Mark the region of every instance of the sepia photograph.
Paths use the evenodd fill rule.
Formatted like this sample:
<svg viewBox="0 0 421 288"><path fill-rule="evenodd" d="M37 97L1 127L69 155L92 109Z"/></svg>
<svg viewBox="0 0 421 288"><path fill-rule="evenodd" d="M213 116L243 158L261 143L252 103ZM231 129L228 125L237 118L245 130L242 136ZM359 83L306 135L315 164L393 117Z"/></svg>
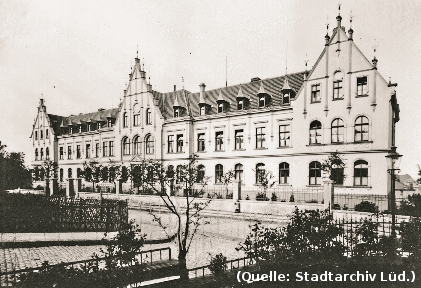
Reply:
<svg viewBox="0 0 421 288"><path fill-rule="evenodd" d="M99 1L1 0L0 11L0 287L421 287L421 157L420 132L421 82L421 4L419 0L396 1L216 0L145 0Z"/></svg>

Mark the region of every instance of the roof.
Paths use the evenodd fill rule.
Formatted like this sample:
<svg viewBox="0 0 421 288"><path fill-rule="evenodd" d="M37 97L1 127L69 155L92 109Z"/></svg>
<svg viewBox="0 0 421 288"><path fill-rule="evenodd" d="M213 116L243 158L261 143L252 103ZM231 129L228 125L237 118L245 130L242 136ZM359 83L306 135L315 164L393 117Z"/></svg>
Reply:
<svg viewBox="0 0 421 288"><path fill-rule="evenodd" d="M415 180L409 175L407 174L403 174L405 175L396 175L395 188L395 190L414 190L411 186L411 184L417 184Z"/></svg>
<svg viewBox="0 0 421 288"><path fill-rule="evenodd" d="M60 131L60 124L61 126L63 119L66 117L51 114L47 114L50 121L50 124L52 127L55 135L58 135Z"/></svg>
<svg viewBox="0 0 421 288"><path fill-rule="evenodd" d="M271 106L281 106L281 90L285 84L286 75L278 77L270 78L257 81L218 88L206 91L206 103L210 105L207 115L217 114L217 100L222 99L229 103L232 109L236 110L236 98L242 93L245 97L250 99L249 109L253 109L258 108L258 94L261 88L264 87L264 92L272 96ZM172 92L164 93L152 91L155 100L158 100L158 106L164 118L168 119L173 117L173 107L176 96L180 107L185 108L185 112L180 116L185 116L190 115L195 117L200 115L199 107L200 99L200 92L191 93L186 90L180 90ZM287 74L289 86L297 93L304 81L304 72Z"/></svg>

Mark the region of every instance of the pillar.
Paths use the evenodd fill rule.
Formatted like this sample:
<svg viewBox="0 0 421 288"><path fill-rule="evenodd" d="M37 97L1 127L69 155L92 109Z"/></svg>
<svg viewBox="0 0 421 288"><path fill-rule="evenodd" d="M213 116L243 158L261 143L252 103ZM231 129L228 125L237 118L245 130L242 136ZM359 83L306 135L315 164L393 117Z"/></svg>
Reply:
<svg viewBox="0 0 421 288"><path fill-rule="evenodd" d="M329 209L329 211L332 211L332 209L334 202L334 184L333 186L334 181L329 179L325 179L324 181L323 179L324 187L324 209Z"/></svg>
<svg viewBox="0 0 421 288"><path fill-rule="evenodd" d="M121 180L117 180L115 181L116 191L116 195L119 195L121 193L122 189L122 182Z"/></svg>
<svg viewBox="0 0 421 288"><path fill-rule="evenodd" d="M72 178L67 178L66 181L66 197L73 197L74 195L74 179Z"/></svg>
<svg viewBox="0 0 421 288"><path fill-rule="evenodd" d="M53 195L57 194L58 192L58 179L56 178L51 178L50 181L50 196Z"/></svg>

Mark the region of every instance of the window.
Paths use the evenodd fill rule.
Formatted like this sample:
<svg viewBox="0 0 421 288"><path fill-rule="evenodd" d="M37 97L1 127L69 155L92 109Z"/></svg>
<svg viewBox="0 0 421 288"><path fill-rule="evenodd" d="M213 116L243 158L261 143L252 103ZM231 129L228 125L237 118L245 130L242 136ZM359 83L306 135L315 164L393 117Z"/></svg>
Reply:
<svg viewBox="0 0 421 288"><path fill-rule="evenodd" d="M265 148L265 131L263 127L258 127L260 128L256 128L256 147L257 149L261 148Z"/></svg>
<svg viewBox="0 0 421 288"><path fill-rule="evenodd" d="M82 146L78 145L76 147L76 158L79 159L81 158L81 147Z"/></svg>
<svg viewBox="0 0 421 288"><path fill-rule="evenodd" d="M343 99L342 88L342 80L337 80L333 82L333 100L342 99Z"/></svg>
<svg viewBox="0 0 421 288"><path fill-rule="evenodd" d="M126 136L123 140L123 155L130 155L130 141Z"/></svg>
<svg viewBox="0 0 421 288"><path fill-rule="evenodd" d="M311 103L316 103L321 101L320 90L320 84L315 84L311 86Z"/></svg>
<svg viewBox="0 0 421 288"><path fill-rule="evenodd" d="M147 108L146 113L146 124L150 125L151 123L152 125L152 118L151 109L149 108Z"/></svg>
<svg viewBox="0 0 421 288"><path fill-rule="evenodd" d="M290 130L290 124L286 124L284 125L280 125L279 128L279 147L288 147L291 145L290 142L291 133Z"/></svg>
<svg viewBox="0 0 421 288"><path fill-rule="evenodd" d="M174 135L168 135L168 153L174 153Z"/></svg>
<svg viewBox="0 0 421 288"><path fill-rule="evenodd" d="M70 146L68 146L67 157L67 159L71 159L72 157L72 147Z"/></svg>
<svg viewBox="0 0 421 288"><path fill-rule="evenodd" d="M46 150L46 159L49 159L49 147L47 147Z"/></svg>
<svg viewBox="0 0 421 288"><path fill-rule="evenodd" d="M59 174L59 181L62 182L63 182L64 172L65 171L61 168L60 167Z"/></svg>
<svg viewBox="0 0 421 288"><path fill-rule="evenodd" d="M237 107L238 110L244 110L244 101L242 100L238 100Z"/></svg>
<svg viewBox="0 0 421 288"><path fill-rule="evenodd" d="M320 185L321 183L321 166L320 162L316 161L314 161L309 164L309 185Z"/></svg>
<svg viewBox="0 0 421 288"><path fill-rule="evenodd" d="M101 126L101 122L98 122L97 126L98 124L98 129L101 129L102 125Z"/></svg>
<svg viewBox="0 0 421 288"><path fill-rule="evenodd" d="M215 167L215 183L222 183L223 171L223 165L219 164L218 163Z"/></svg>
<svg viewBox="0 0 421 288"><path fill-rule="evenodd" d="M363 160L359 160L354 162L354 185L357 186L368 186L368 162L367 162Z"/></svg>
<svg viewBox="0 0 421 288"><path fill-rule="evenodd" d="M236 164L234 168L235 172L235 179L242 182L244 181L243 176L243 165L241 164Z"/></svg>
<svg viewBox="0 0 421 288"><path fill-rule="evenodd" d="M78 129L79 133L82 133L82 125L78 125Z"/></svg>
<svg viewBox="0 0 421 288"><path fill-rule="evenodd" d="M290 95L289 93L285 93L284 95L283 93L283 104L285 105L290 104Z"/></svg>
<svg viewBox="0 0 421 288"><path fill-rule="evenodd" d="M256 180L256 184L261 184L263 182L265 175L265 164L261 163L258 163L256 166L256 171L255 169L256 175L255 174Z"/></svg>
<svg viewBox="0 0 421 288"><path fill-rule="evenodd" d="M147 135L145 141L145 149L146 149L145 153L148 154L153 154L154 152L154 139L152 135Z"/></svg>
<svg viewBox="0 0 421 288"><path fill-rule="evenodd" d="M64 148L65 147L61 146L59 148L59 159L62 160L64 159Z"/></svg>
<svg viewBox="0 0 421 288"><path fill-rule="evenodd" d="M88 123L87 126L87 130L88 132L91 131L91 124Z"/></svg>
<svg viewBox="0 0 421 288"><path fill-rule="evenodd" d="M38 160L38 148L36 148L35 151L35 160Z"/></svg>
<svg viewBox="0 0 421 288"><path fill-rule="evenodd" d="M133 117L133 125L135 126L139 126L140 124L140 114L135 114Z"/></svg>
<svg viewBox="0 0 421 288"><path fill-rule="evenodd" d="M100 145L99 143L95 143L95 157L99 157L99 153Z"/></svg>
<svg viewBox="0 0 421 288"><path fill-rule="evenodd" d="M175 108L174 111L174 117L179 117L180 115L180 113L178 112L180 112L179 109L180 108Z"/></svg>
<svg viewBox="0 0 421 288"><path fill-rule="evenodd" d="M201 164L199 165L198 166L197 177L196 182L198 183L202 183L204 182L205 174L205 166Z"/></svg>
<svg viewBox="0 0 421 288"><path fill-rule="evenodd" d="M216 106L218 107L217 112L218 113L223 113L224 111L224 104L222 103L220 103Z"/></svg>
<svg viewBox="0 0 421 288"><path fill-rule="evenodd" d="M76 178L81 178L82 174L81 172L81 168L77 168L77 171Z"/></svg>
<svg viewBox="0 0 421 288"><path fill-rule="evenodd" d="M133 151L135 155L140 155L141 153L141 149L140 138L141 137L137 136L134 138L133 145Z"/></svg>
<svg viewBox="0 0 421 288"><path fill-rule="evenodd" d="M109 156L108 155L108 143L107 141L103 141L103 150L102 148L103 152L102 150L103 157Z"/></svg>
<svg viewBox="0 0 421 288"><path fill-rule="evenodd" d="M123 115L123 127L128 127L128 117L127 112L124 112Z"/></svg>
<svg viewBox="0 0 421 288"><path fill-rule="evenodd" d="M337 118L333 120L331 126L331 142L334 143L343 143L344 141L344 125L343 121L339 118Z"/></svg>
<svg viewBox="0 0 421 288"><path fill-rule="evenodd" d="M279 164L279 184L285 184L289 183L290 169L289 163L283 162Z"/></svg>
<svg viewBox="0 0 421 288"><path fill-rule="evenodd" d="M112 124L112 120L113 119L109 118L107 120L107 127L112 127L113 123Z"/></svg>
<svg viewBox="0 0 421 288"><path fill-rule="evenodd" d="M114 156L114 141L109 141L109 156Z"/></svg>
<svg viewBox="0 0 421 288"><path fill-rule="evenodd" d="M365 141L369 141L369 122L367 117L363 116L359 116L355 121L355 132L354 141L356 142Z"/></svg>
<svg viewBox="0 0 421 288"><path fill-rule="evenodd" d="M177 153L179 153L183 152L183 146L184 142L183 139L183 135L181 134L179 135L177 135L176 150Z"/></svg>
<svg viewBox="0 0 421 288"><path fill-rule="evenodd" d="M85 155L86 158L90 158L90 144L86 144Z"/></svg>
<svg viewBox="0 0 421 288"><path fill-rule="evenodd" d="M314 120L316 121L311 122L310 127L310 140L309 144L320 144L321 142L322 137L321 132L321 125L320 121Z"/></svg>
<svg viewBox="0 0 421 288"><path fill-rule="evenodd" d="M363 96L367 96L367 77L365 76L361 77L358 77L357 80L357 96L359 97Z"/></svg>
<svg viewBox="0 0 421 288"><path fill-rule="evenodd" d="M46 129L46 134L45 132L46 136L46 139L49 139L49 131L50 130Z"/></svg>
<svg viewBox="0 0 421 288"><path fill-rule="evenodd" d="M68 178L72 178L72 168L68 168Z"/></svg>
<svg viewBox="0 0 421 288"><path fill-rule="evenodd" d="M43 152L43 148L40 148L40 160L43 160L43 155L44 157Z"/></svg>
<svg viewBox="0 0 421 288"><path fill-rule="evenodd" d="M224 147L223 144L223 131L220 131L215 133L215 151L222 151Z"/></svg>
<svg viewBox="0 0 421 288"><path fill-rule="evenodd" d="M266 103L265 103L266 101L265 96L261 96L260 98L259 96L259 108L264 107L265 107Z"/></svg>
<svg viewBox="0 0 421 288"><path fill-rule="evenodd" d="M205 106L201 106L203 107L200 107L200 115L202 116L206 114L206 110Z"/></svg>
<svg viewBox="0 0 421 288"><path fill-rule="evenodd" d="M40 130L40 138L42 141L43 137L43 130Z"/></svg>
<svg viewBox="0 0 421 288"><path fill-rule="evenodd" d="M71 125L69 128L69 134L73 134L73 128ZM100 125L100 124L99 123L99 125ZM99 126L99 128L100 128L100 127Z"/></svg>
<svg viewBox="0 0 421 288"><path fill-rule="evenodd" d="M244 148L244 136L243 129L239 129L241 130L235 130L235 150L245 149Z"/></svg>
<svg viewBox="0 0 421 288"><path fill-rule="evenodd" d="M35 140L39 139L38 138L38 131L35 131Z"/></svg>
<svg viewBox="0 0 421 288"><path fill-rule="evenodd" d="M198 152L202 152L205 151L205 133L199 133L197 136L197 150Z"/></svg>

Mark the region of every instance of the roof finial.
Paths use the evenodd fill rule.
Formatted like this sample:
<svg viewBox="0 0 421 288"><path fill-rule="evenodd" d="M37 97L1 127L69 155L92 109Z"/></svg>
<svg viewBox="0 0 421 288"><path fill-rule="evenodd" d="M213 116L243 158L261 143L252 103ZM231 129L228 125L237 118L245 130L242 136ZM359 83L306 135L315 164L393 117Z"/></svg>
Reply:
<svg viewBox="0 0 421 288"><path fill-rule="evenodd" d="M305 62L305 68L307 71L307 66L309 59L308 61L308 57L307 52L305 58L304 64Z"/></svg>
<svg viewBox="0 0 421 288"><path fill-rule="evenodd" d="M352 19L353 21L352 9L350 12L350 29L352 29Z"/></svg>
<svg viewBox="0 0 421 288"><path fill-rule="evenodd" d="M182 75L182 88L184 91L184 77Z"/></svg>
<svg viewBox="0 0 421 288"><path fill-rule="evenodd" d="M338 12L339 10L338 15L340 15L340 11L342 3L340 1L338 4Z"/></svg>
<svg viewBox="0 0 421 288"><path fill-rule="evenodd" d="M374 53L374 57L376 57L376 52L378 45L376 42L376 38L374 38L374 47L373 45Z"/></svg>
<svg viewBox="0 0 421 288"><path fill-rule="evenodd" d="M287 75L287 54L288 46L288 42L287 40L286 49L286 71L285 75Z"/></svg>
<svg viewBox="0 0 421 288"><path fill-rule="evenodd" d="M138 58L138 43L137 45L136 54L136 58Z"/></svg>

